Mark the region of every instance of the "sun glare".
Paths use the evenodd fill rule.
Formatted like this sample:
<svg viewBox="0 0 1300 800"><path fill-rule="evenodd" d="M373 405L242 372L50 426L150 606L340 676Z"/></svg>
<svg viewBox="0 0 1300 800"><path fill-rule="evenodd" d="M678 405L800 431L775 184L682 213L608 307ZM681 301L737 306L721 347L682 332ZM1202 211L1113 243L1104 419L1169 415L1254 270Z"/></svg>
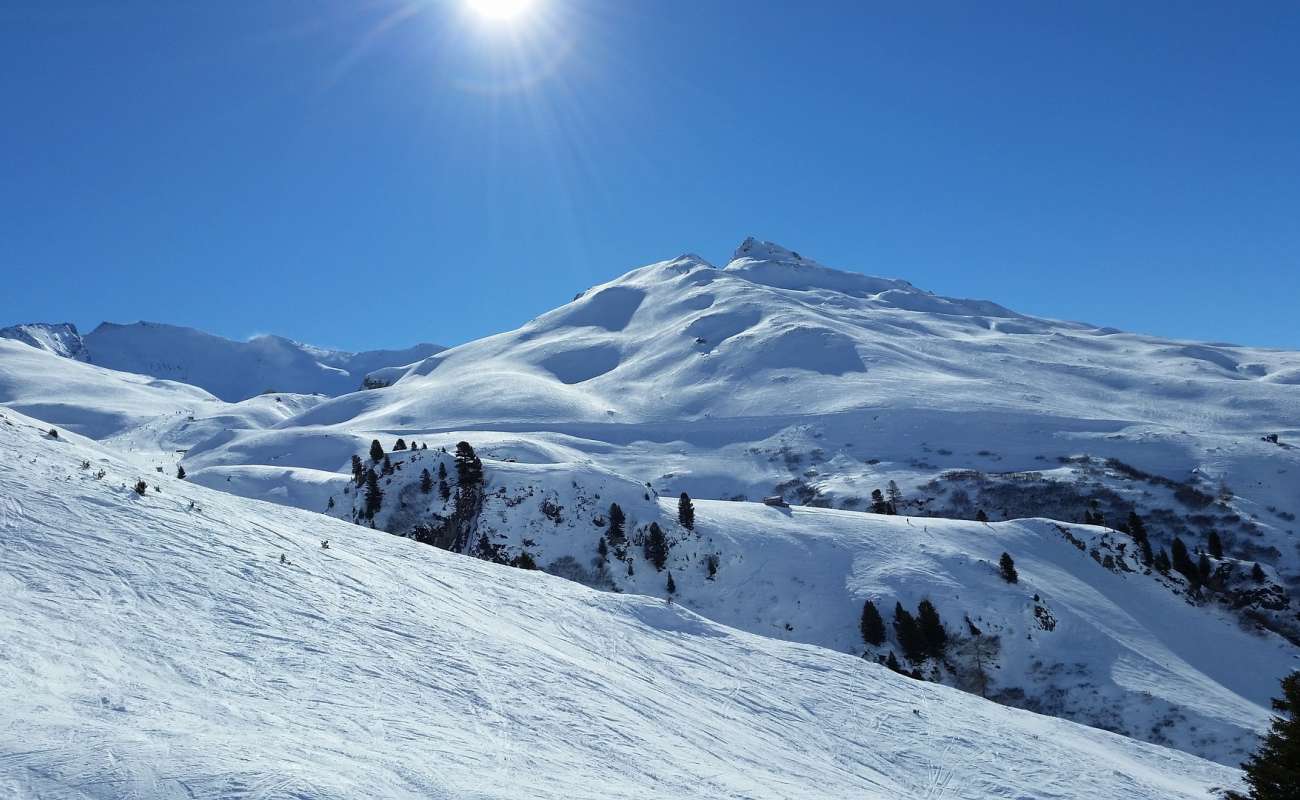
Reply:
<svg viewBox="0 0 1300 800"><path fill-rule="evenodd" d="M535 4L535 0L465 0L468 7L475 15L486 21L496 23L508 23L517 20L526 14Z"/></svg>

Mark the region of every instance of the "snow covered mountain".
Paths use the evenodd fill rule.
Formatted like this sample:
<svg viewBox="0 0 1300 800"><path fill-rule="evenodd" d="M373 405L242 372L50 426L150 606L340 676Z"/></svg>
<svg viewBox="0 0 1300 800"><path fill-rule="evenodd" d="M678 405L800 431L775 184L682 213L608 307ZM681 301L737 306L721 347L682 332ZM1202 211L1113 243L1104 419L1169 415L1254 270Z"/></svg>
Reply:
<svg viewBox="0 0 1300 800"><path fill-rule="evenodd" d="M18 341L63 357L79 361L89 361L89 356L84 343L75 325L71 323L28 323L0 328L0 339L9 339Z"/></svg>
<svg viewBox="0 0 1300 800"><path fill-rule="evenodd" d="M734 631L662 600L596 591L550 576L488 564L292 508L272 506L138 471L139 464L72 434L49 437L45 424L8 410L0 412L0 691L7 724L0 726L0 785L17 798L199 797L764 798L1205 798L1212 789L1237 785L1237 771L1176 751L992 703L944 687L905 678L860 658Z"/></svg>
<svg viewBox="0 0 1300 800"><path fill-rule="evenodd" d="M902 281L831 270L778 245L747 240L722 269L691 255L636 269L514 330L397 366L365 365L377 389L332 397L276 393L235 403L53 357L29 347L0 342L0 403L101 440L146 473L188 471L189 482L430 541L491 561L529 565L604 590L664 597L672 574L677 604L739 630L875 660L901 651L892 627L883 645L864 647L857 621L868 599L890 620L896 602L915 613L921 600L933 602L952 638L952 651L903 666L929 680L1233 765L1253 746L1277 679L1300 661L1300 554L1295 531L1300 499L1291 476L1300 474L1300 353L1170 340L1021 315L989 301L939 297ZM486 480L471 514L458 508L452 449L463 439L478 449ZM354 455L376 469L384 501L374 515L350 468ZM626 547L600 549L612 501L628 514ZM660 572L642 550L652 522L665 532L670 554ZM182 335L181 360L205 375L217 359ZM671 506L681 491L697 499L696 529L679 527ZM1168 570L1143 554L1143 540L1156 556L1188 550L1188 563ZM995 565L1004 550L1016 558L1022 581L1006 584ZM168 337L159 335L155 361L131 369L168 373ZM389 450L389 469L366 458L373 437ZM796 506L785 512L752 501L781 494ZM329 355L301 348L308 362L332 369ZM439 465L450 472L447 497L437 488ZM392 451L397 437L431 449ZM972 674L972 648L983 664Z"/></svg>
<svg viewBox="0 0 1300 800"><path fill-rule="evenodd" d="M337 395L360 390L367 374L383 368L411 364L444 349L434 344L420 344L403 350L354 353L324 349L269 335L257 336L245 342L234 341L189 328L148 322L125 325L104 322L84 338L92 362L109 368L193 384L230 403L268 392Z"/></svg>

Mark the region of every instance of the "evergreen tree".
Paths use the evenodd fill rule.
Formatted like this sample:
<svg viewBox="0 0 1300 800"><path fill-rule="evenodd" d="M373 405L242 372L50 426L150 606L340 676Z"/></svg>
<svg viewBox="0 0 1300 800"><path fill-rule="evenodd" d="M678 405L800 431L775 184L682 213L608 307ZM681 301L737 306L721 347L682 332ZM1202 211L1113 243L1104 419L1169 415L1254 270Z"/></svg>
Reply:
<svg viewBox="0 0 1300 800"><path fill-rule="evenodd" d="M1259 563L1257 561L1253 566L1251 573L1252 579L1256 582L1263 583L1266 579L1266 574Z"/></svg>
<svg viewBox="0 0 1300 800"><path fill-rule="evenodd" d="M359 486L364 482L365 476L365 469L359 455L352 455L351 467L355 483Z"/></svg>
<svg viewBox="0 0 1300 800"><path fill-rule="evenodd" d="M1162 547L1154 558L1153 565L1156 570L1162 574L1168 575L1171 569L1171 560L1167 551Z"/></svg>
<svg viewBox="0 0 1300 800"><path fill-rule="evenodd" d="M1133 538L1139 542L1147 538L1147 534L1144 523L1141 517L1134 510L1129 513L1127 521L1128 532Z"/></svg>
<svg viewBox="0 0 1300 800"><path fill-rule="evenodd" d="M1197 570L1198 582L1202 584L1208 584L1211 577L1213 568L1208 556L1202 552L1197 564Z"/></svg>
<svg viewBox="0 0 1300 800"><path fill-rule="evenodd" d="M927 655L938 658L942 655L948 640L948 635L937 611L929 600L922 600L919 605L916 619L919 632L923 641Z"/></svg>
<svg viewBox="0 0 1300 800"><path fill-rule="evenodd" d="M1139 543L1139 549L1141 561L1143 565L1148 566L1152 565L1154 557L1149 539L1143 538Z"/></svg>
<svg viewBox="0 0 1300 800"><path fill-rule="evenodd" d="M372 441L369 454L372 462L378 462L382 460L384 456L384 452L382 446L379 441L376 439Z"/></svg>
<svg viewBox="0 0 1300 800"><path fill-rule="evenodd" d="M1013 558L1006 551L1000 556L999 567L1002 578L1008 583L1014 584L1018 582L1018 573L1015 567Z"/></svg>
<svg viewBox="0 0 1300 800"><path fill-rule="evenodd" d="M512 566L522 569L531 570L537 570L538 566L533 556L528 551L523 551L512 561Z"/></svg>
<svg viewBox="0 0 1300 800"><path fill-rule="evenodd" d="M685 528L689 530L694 530L694 509L693 504L689 496L686 492L682 492L679 499L678 510L678 522Z"/></svg>
<svg viewBox="0 0 1300 800"><path fill-rule="evenodd" d="M423 469L421 472L420 483L420 491L424 494L430 494L433 489L433 481L431 475L427 469Z"/></svg>
<svg viewBox="0 0 1300 800"><path fill-rule="evenodd" d="M867 600L864 605L860 621L860 631L866 645L879 646L885 641L886 633L883 620L876 606L871 600Z"/></svg>
<svg viewBox="0 0 1300 800"><path fill-rule="evenodd" d="M1189 582L1194 584L1198 582L1198 572L1196 566L1191 560L1187 549L1183 541L1179 537L1174 537L1171 547L1171 562L1172 568L1185 576Z"/></svg>
<svg viewBox="0 0 1300 800"><path fill-rule="evenodd" d="M1207 548L1210 555L1216 559L1223 559L1223 548L1221 539L1217 531L1211 530L1208 535Z"/></svg>
<svg viewBox="0 0 1300 800"><path fill-rule="evenodd" d="M889 506L880 489L874 489L871 493L871 512L878 514L890 514Z"/></svg>
<svg viewBox="0 0 1300 800"><path fill-rule="evenodd" d="M1242 765L1251 800L1297 800L1300 796L1300 672L1294 672L1281 680L1282 696L1273 700L1273 708L1280 713L1273 717L1270 729L1254 754ZM1234 800L1245 800L1236 792L1228 796Z"/></svg>
<svg viewBox="0 0 1300 800"><path fill-rule="evenodd" d="M885 664L887 668L899 674L903 674L903 671L899 662L894 652L891 650L888 655Z"/></svg>
<svg viewBox="0 0 1300 800"><path fill-rule="evenodd" d="M983 509L978 509L976 513L976 520L983 523L987 523L989 519L987 515Z"/></svg>
<svg viewBox="0 0 1300 800"><path fill-rule="evenodd" d="M719 565L719 555L710 553L712 554L707 555L705 561L708 580L713 580L717 573Z"/></svg>
<svg viewBox="0 0 1300 800"><path fill-rule="evenodd" d="M427 444L427 442L421 444L421 451L426 450L428 449Z"/></svg>
<svg viewBox="0 0 1300 800"><path fill-rule="evenodd" d="M365 508L367 517L373 518L376 513L380 510L384 494L379 484L378 476L374 469L367 469L366 480Z"/></svg>
<svg viewBox="0 0 1300 800"><path fill-rule="evenodd" d="M617 554L626 545L625 522L625 515L618 503L612 503L609 510L609 525L606 538Z"/></svg>
<svg viewBox="0 0 1300 800"><path fill-rule="evenodd" d="M386 454L383 458L382 474L389 475L393 474L394 470L390 457Z"/></svg>
<svg viewBox="0 0 1300 800"><path fill-rule="evenodd" d="M464 489L479 486L483 481L483 469L481 461L470 444L463 441L456 444L455 459L459 485Z"/></svg>
<svg viewBox="0 0 1300 800"><path fill-rule="evenodd" d="M445 503L450 497L450 489L447 480L447 471L444 463L440 462L438 466L439 490L439 496Z"/></svg>
<svg viewBox="0 0 1300 800"><path fill-rule="evenodd" d="M402 438L398 438L395 443L393 450L396 451L402 451L407 449L407 446L405 442Z"/></svg>
<svg viewBox="0 0 1300 800"><path fill-rule="evenodd" d="M184 480L187 474L183 466L179 465L178 464L177 469L176 477L179 479Z"/></svg>
<svg viewBox="0 0 1300 800"><path fill-rule="evenodd" d="M657 570L662 570L666 562L669 548L666 538L657 523L652 522L643 546L644 557L653 564Z"/></svg>
<svg viewBox="0 0 1300 800"><path fill-rule="evenodd" d="M672 595L676 593L676 586L672 574L669 572L666 585L666 590L669 595Z"/></svg>
<svg viewBox="0 0 1300 800"><path fill-rule="evenodd" d="M601 536L598 542L597 549L599 561L604 562L608 559L608 548L607 541L605 536Z"/></svg>
<svg viewBox="0 0 1300 800"><path fill-rule="evenodd" d="M897 514L903 500L902 492L894 480L890 480L887 485L886 492L886 497L890 510L890 514Z"/></svg>
<svg viewBox="0 0 1300 800"><path fill-rule="evenodd" d="M906 659L916 664L925 658L925 642L921 634L915 619L912 614L902 607L901 603L896 603L894 615L894 624L895 637Z"/></svg>
<svg viewBox="0 0 1300 800"><path fill-rule="evenodd" d="M144 480L138 480L133 489L138 495L142 496L146 494L148 486Z"/></svg>

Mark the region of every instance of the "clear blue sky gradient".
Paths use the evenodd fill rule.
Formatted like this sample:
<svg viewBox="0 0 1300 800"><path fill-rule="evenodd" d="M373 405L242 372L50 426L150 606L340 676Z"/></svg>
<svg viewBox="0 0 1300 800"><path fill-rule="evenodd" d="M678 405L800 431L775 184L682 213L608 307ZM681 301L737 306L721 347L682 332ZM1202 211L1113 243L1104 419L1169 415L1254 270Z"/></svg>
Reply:
<svg viewBox="0 0 1300 800"><path fill-rule="evenodd" d="M1300 4L1168 2L742 2L727 0L546 0L533 25L510 32L471 24L457 1L282 0L214 2L18 0L0 4L0 322L148 319L190 325L239 339L263 331L354 350L432 340L450 345L515 326L632 267L692 251L721 264L748 233L781 242L829 265L909 280L941 294L992 299L1021 311L1179 337L1300 349Z"/></svg>

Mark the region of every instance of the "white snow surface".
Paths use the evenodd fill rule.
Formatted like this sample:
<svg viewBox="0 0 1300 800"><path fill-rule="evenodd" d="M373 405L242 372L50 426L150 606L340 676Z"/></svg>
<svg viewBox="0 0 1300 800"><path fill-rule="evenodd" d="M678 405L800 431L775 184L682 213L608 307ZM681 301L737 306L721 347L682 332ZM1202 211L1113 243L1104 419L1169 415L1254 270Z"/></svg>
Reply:
<svg viewBox="0 0 1300 800"><path fill-rule="evenodd" d="M1245 572L1262 563L1271 589L1300 588L1295 477L1300 470L1300 353L1185 342L1021 315L991 302L940 297L903 281L832 270L778 245L748 240L721 270L689 255L634 270L513 331L463 345L406 366L376 367L369 372L391 387L330 397L284 393L228 403L194 387L89 366L0 340L0 404L98 440L150 477L183 464L193 484L349 519L356 506L347 464L378 437L387 449L397 436L451 449L459 439L472 442L486 461L490 491L480 525L511 556L528 551L546 568L567 556L589 568L609 501L617 500L641 528L656 519L673 535L678 604L737 629L856 655L863 651L855 627L863 599L877 599L888 622L893 602L931 598L955 632L966 615L1004 642L994 682L1001 699L1233 764L1253 746L1278 678L1295 665L1295 649L1213 602L1192 603L1185 582L1144 571L1125 536L1077 523L1079 515L1050 507L1025 514L1010 503L985 507L995 520L1044 515L1063 520L992 524L847 513L894 479L915 512L972 516L981 498L962 506L954 482L931 488L951 470L977 470L1007 486L1042 478L1081 492L1108 491L1154 520L1173 509L1152 543L1166 548L1174 531L1197 548L1208 525L1221 531L1228 554L1214 566ZM164 373L181 363L192 381L237 371L205 338L122 325L157 349L158 359L131 368ZM448 510L440 500L414 496L418 470L442 455L400 456L378 524L399 533ZM1067 460L1084 455L1101 464L1112 458L1215 500L1205 508L1184 509L1173 488ZM625 592L663 595L664 579L632 549L633 577L610 565L615 584ZM308 362L333 371L326 355L296 344L306 361L272 362L243 391L261 392ZM699 500L700 534L682 534L658 499L685 491ZM775 493L842 510L794 509L788 516L747 502ZM1008 588L991 569L1003 548L1021 564L1022 585ZM721 570L712 582L701 571L706 555L719 554ZM543 499L562 509L560 523L540 510ZM1039 606L1057 623L1043 631ZM1080 552L1061 533L1062 527L1086 547ZM1278 617L1295 618L1294 601Z"/></svg>
<svg viewBox="0 0 1300 800"><path fill-rule="evenodd" d="M5 410L0 413L0 790L12 798L408 797L413 798L1095 798L1200 798L1239 779L1237 771L1189 755L992 703L945 687L910 680L853 656L740 632L658 599L593 591L569 581L465 558L354 525L161 477L142 497L130 491L138 465L73 434L50 439L42 423ZM866 588L877 578L855 566L852 579Z"/></svg>
<svg viewBox="0 0 1300 800"><path fill-rule="evenodd" d="M105 322L84 337L92 362L113 369L194 384L231 403L268 392L337 395L360 390L366 374L385 368L411 364L444 349L434 344L421 344L401 350L368 351L356 353L320 348L272 335L259 335L245 342L234 341L190 328L150 322L141 322L125 325Z"/></svg>
<svg viewBox="0 0 1300 800"><path fill-rule="evenodd" d="M28 323L0 328L0 339L13 339L66 358L81 361L89 361L89 356L82 339L75 325L71 323Z"/></svg>

